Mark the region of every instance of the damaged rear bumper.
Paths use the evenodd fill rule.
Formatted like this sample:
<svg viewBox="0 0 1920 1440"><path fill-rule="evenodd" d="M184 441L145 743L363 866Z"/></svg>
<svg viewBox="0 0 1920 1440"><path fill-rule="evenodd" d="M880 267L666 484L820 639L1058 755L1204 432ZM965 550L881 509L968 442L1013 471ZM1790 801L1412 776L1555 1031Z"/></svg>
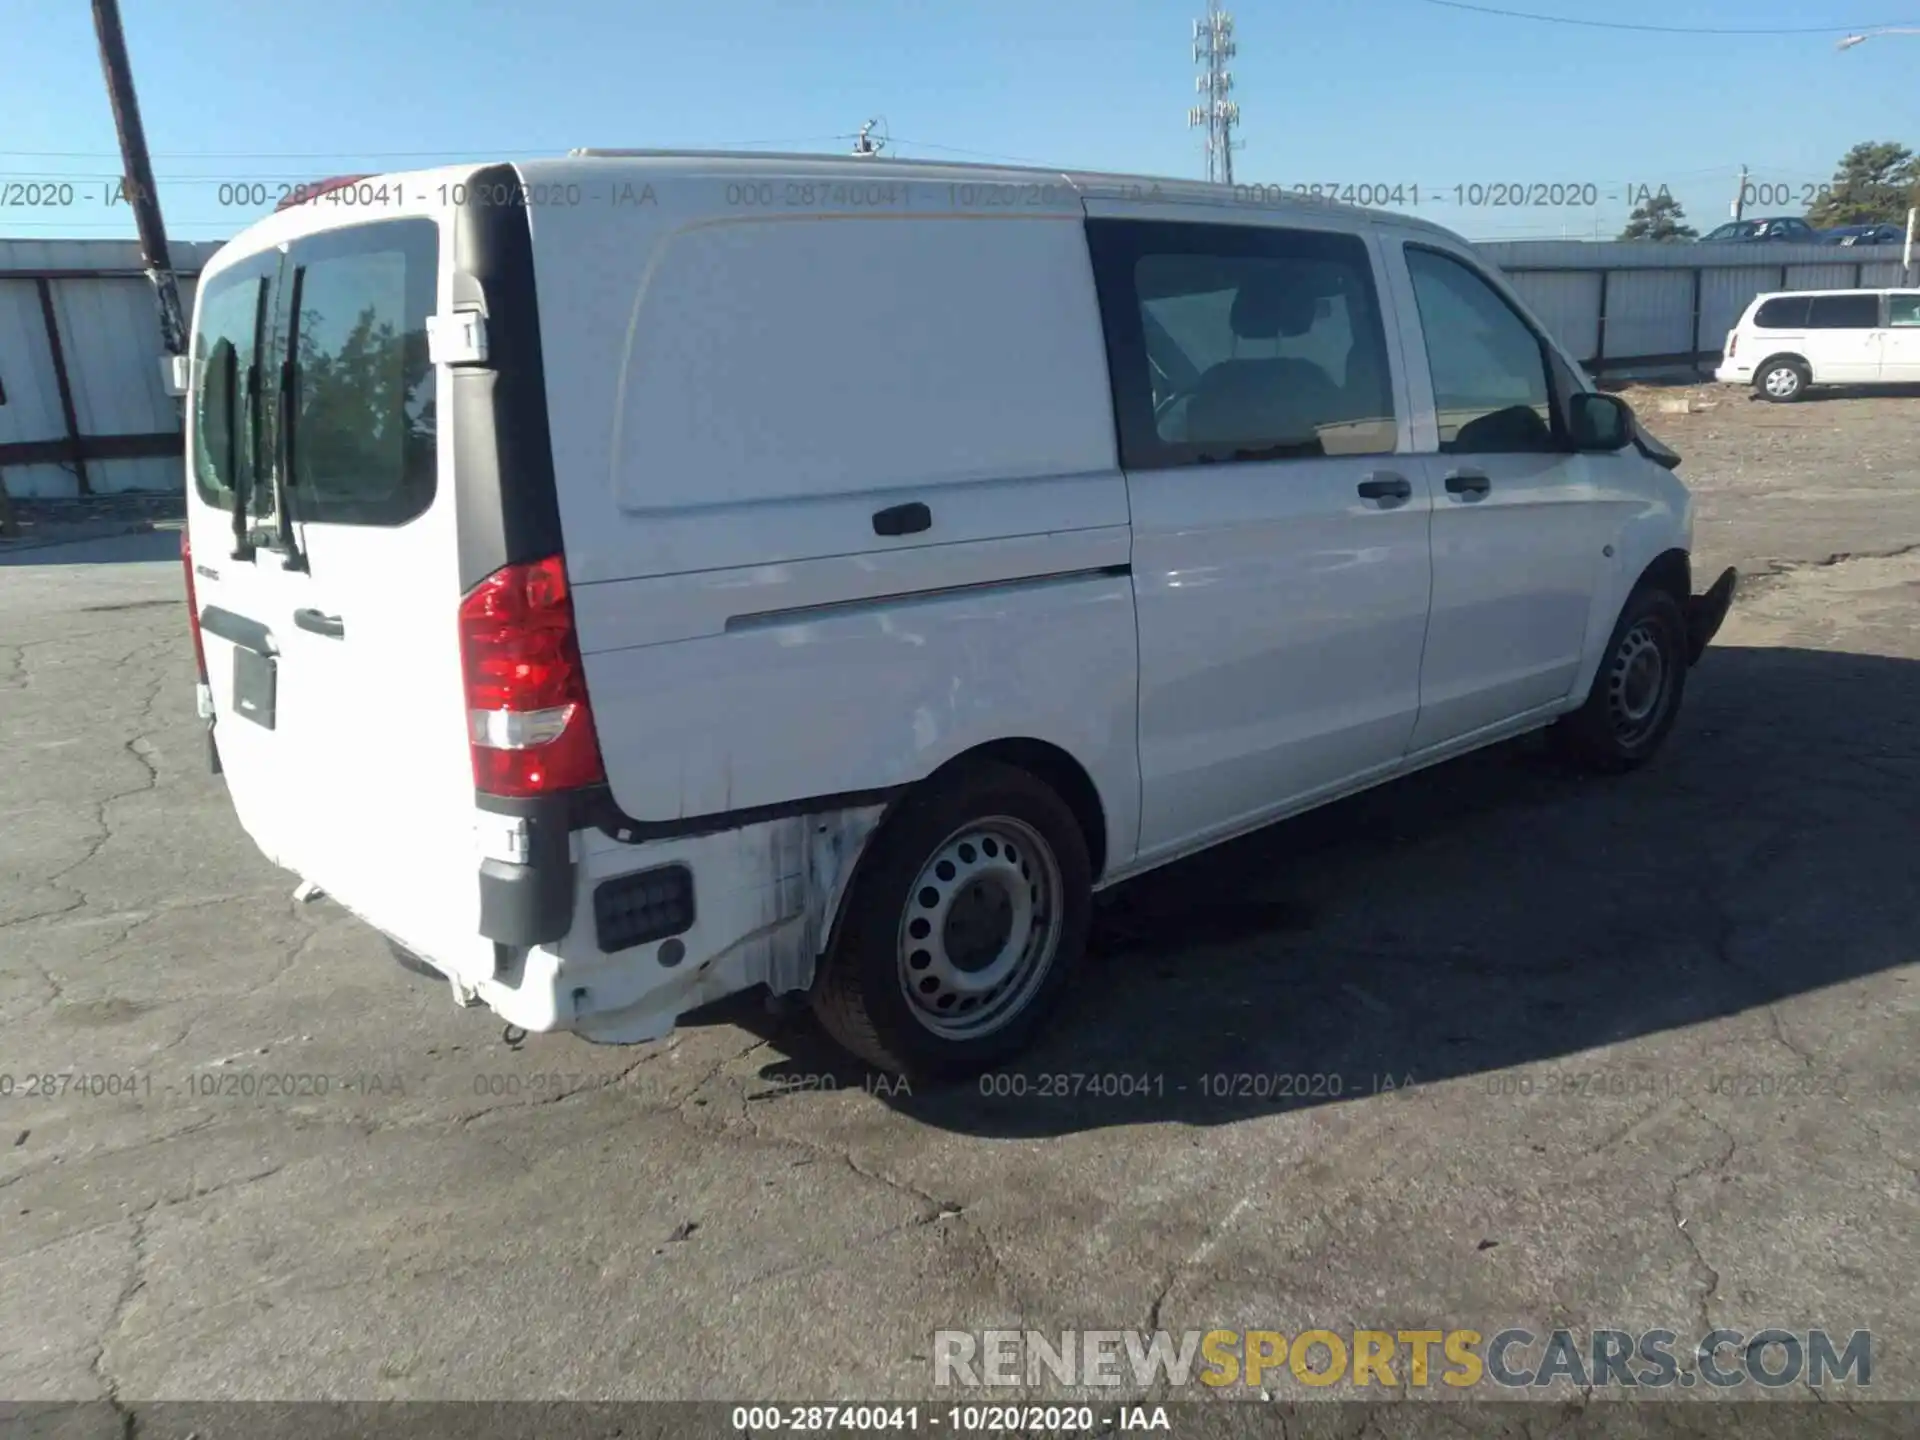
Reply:
<svg viewBox="0 0 1920 1440"><path fill-rule="evenodd" d="M1691 597L1686 606L1690 663L1697 663L1719 630L1731 605L1737 586L1737 570L1729 566L1705 593Z"/></svg>

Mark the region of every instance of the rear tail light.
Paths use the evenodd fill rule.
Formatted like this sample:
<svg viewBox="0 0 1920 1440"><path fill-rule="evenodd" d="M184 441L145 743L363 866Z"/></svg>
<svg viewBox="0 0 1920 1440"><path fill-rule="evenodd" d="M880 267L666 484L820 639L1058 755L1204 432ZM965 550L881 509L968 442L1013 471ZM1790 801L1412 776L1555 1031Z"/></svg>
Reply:
<svg viewBox="0 0 1920 1440"><path fill-rule="evenodd" d="M473 773L478 791L511 798L538 796L600 782L605 774L590 710L563 559L557 555L534 563L507 566L487 577L463 598L458 614Z"/></svg>
<svg viewBox="0 0 1920 1440"><path fill-rule="evenodd" d="M1737 349L1738 331L1730 333L1727 346L1726 353L1727 358L1732 359Z"/></svg>
<svg viewBox="0 0 1920 1440"><path fill-rule="evenodd" d="M184 572L186 599L189 613L190 631L196 659L199 678L202 683L207 682L208 672L197 600L190 537L184 526L181 532L180 554Z"/></svg>

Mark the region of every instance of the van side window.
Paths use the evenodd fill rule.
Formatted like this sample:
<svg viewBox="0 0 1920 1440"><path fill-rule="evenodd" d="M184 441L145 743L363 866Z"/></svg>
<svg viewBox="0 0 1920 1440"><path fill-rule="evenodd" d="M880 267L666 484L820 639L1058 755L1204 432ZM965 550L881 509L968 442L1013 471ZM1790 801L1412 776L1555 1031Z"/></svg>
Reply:
<svg viewBox="0 0 1920 1440"><path fill-rule="evenodd" d="M1404 248L1416 298L1433 389L1440 450L1445 453L1561 451L1544 341L1501 295L1468 265L1444 253L1410 244Z"/></svg>
<svg viewBox="0 0 1920 1440"><path fill-rule="evenodd" d="M1810 299L1805 296L1780 296L1763 302L1755 313L1752 324L1757 328L1770 329L1799 330L1806 327Z"/></svg>
<svg viewBox="0 0 1920 1440"><path fill-rule="evenodd" d="M1920 294L1895 294L1889 296L1889 317L1888 322L1890 327L1911 327L1920 326Z"/></svg>
<svg viewBox="0 0 1920 1440"><path fill-rule="evenodd" d="M432 221L406 220L323 233L295 243L289 255L289 289L296 375L290 509L303 522L357 525L398 525L419 515L431 504L436 476L435 371L428 358L425 321L435 308L438 234Z"/></svg>
<svg viewBox="0 0 1920 1440"><path fill-rule="evenodd" d="M1195 464L1392 453L1398 440L1391 374L1369 250L1357 235L1222 225L1096 220L1087 223L1105 327L1123 467L1136 470Z"/></svg>
<svg viewBox="0 0 1920 1440"><path fill-rule="evenodd" d="M1852 294L1818 295L1812 297L1807 324L1810 329L1874 329L1879 325L1879 296L1872 291Z"/></svg>

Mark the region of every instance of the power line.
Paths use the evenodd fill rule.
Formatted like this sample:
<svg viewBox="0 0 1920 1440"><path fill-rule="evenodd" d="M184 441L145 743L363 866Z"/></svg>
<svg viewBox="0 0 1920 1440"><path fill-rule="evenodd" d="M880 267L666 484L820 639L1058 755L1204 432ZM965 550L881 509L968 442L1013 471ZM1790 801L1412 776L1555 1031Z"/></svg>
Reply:
<svg viewBox="0 0 1920 1440"><path fill-rule="evenodd" d="M501 155L564 155L571 145L554 146L478 147L435 150L366 150L349 148L326 152L261 151L257 152L164 151L150 152L155 159L247 159L331 161L343 159L464 158L475 156L495 158ZM851 138L851 132L846 134L770 139L706 142L694 149L747 149L766 146L823 143ZM36 158L119 158L119 152L102 150L67 151L0 148L0 155Z"/></svg>
<svg viewBox="0 0 1920 1440"><path fill-rule="evenodd" d="M1499 17L1601 29L1674 34L1723 35L1785 35L1851 33L1863 30L1888 28L1883 24L1828 25L1809 27L1701 27L1656 25L1549 15L1503 9L1470 3L1465 0L1423 0L1428 4Z"/></svg>

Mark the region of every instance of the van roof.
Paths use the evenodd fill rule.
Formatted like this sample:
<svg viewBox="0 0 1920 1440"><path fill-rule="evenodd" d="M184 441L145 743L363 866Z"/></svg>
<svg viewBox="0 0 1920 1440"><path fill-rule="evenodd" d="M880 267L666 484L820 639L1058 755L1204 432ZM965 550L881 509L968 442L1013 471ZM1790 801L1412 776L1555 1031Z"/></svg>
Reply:
<svg viewBox="0 0 1920 1440"><path fill-rule="evenodd" d="M872 179L877 171L902 179L950 180L959 175L976 180L1030 181L1043 177L1052 184L1063 182L1085 196L1097 197L1102 191L1128 193L1152 186L1171 204L1238 205L1270 211L1344 215L1356 220L1383 221L1453 239L1457 237L1444 226L1396 212L1293 193L1285 187L1254 182L1227 185L1184 178L1034 165L912 159L882 155L864 156L794 152L629 148L575 148L566 158L629 163L637 170L656 172L663 169L802 167L810 174L849 179ZM525 160L514 163L524 171L553 161Z"/></svg>
<svg viewBox="0 0 1920 1440"><path fill-rule="evenodd" d="M1915 287L1895 285L1863 285L1863 286L1820 289L1802 289L1756 293L1749 306L1777 298L1800 298L1818 296L1893 293L1920 293Z"/></svg>

